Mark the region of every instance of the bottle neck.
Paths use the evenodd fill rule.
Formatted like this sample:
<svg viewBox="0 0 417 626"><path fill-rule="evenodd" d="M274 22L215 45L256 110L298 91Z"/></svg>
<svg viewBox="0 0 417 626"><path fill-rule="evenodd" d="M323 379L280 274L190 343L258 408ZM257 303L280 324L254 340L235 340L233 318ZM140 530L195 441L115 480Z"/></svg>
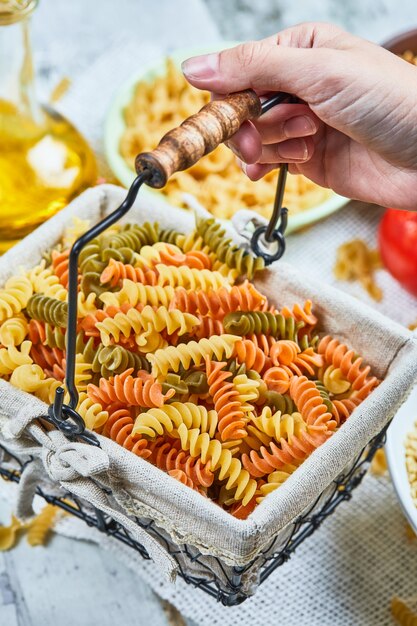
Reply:
<svg viewBox="0 0 417 626"><path fill-rule="evenodd" d="M35 95L34 74L30 38L29 17L27 7L23 9L3 8L11 3L0 0L0 108L7 109L35 121L40 119L40 110ZM32 5L31 12L35 7L36 3L28 3Z"/></svg>

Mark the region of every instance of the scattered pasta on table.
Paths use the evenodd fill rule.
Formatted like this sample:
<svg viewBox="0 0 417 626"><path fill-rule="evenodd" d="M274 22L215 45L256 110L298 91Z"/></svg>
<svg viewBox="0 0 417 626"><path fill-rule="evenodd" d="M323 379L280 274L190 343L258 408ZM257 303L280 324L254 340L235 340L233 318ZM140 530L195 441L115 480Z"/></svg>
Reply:
<svg viewBox="0 0 417 626"><path fill-rule="evenodd" d="M16 546L21 535L25 534L28 544L33 547L47 544L49 538L55 527L56 522L66 514L63 510L52 504L45 504L39 513L27 522L22 522L13 515L10 524L0 526L0 552L10 550Z"/></svg>
<svg viewBox="0 0 417 626"><path fill-rule="evenodd" d="M334 275L338 280L349 281L359 281L362 286L371 298L377 301L381 300L383 296L382 291L375 281L375 271L381 268L382 265L378 251L370 249L364 241L356 239L340 245L336 252L336 261L334 267Z"/></svg>
<svg viewBox="0 0 417 626"><path fill-rule="evenodd" d="M405 449L406 467L408 478L410 485L411 496L416 507L417 505L417 423L413 426L413 430L408 433L405 442Z"/></svg>
<svg viewBox="0 0 417 626"><path fill-rule="evenodd" d="M384 449L380 447L376 452L372 460L370 469L372 474L375 476L383 476L387 474L388 469L386 455Z"/></svg>
<svg viewBox="0 0 417 626"><path fill-rule="evenodd" d="M391 602L391 612L396 622L400 626L417 626L417 598L415 597L404 599L394 595Z"/></svg>
<svg viewBox="0 0 417 626"><path fill-rule="evenodd" d="M129 224L113 227L89 243L80 253L78 313L76 348L75 381L79 394L78 411L89 428L160 468L178 481L208 497L236 517L244 519L268 494L280 487L310 454L336 432L379 382L355 350L319 330L319 323L311 301L285 306L268 300L251 281L263 269L264 261L235 246L214 219L196 218L196 228L188 234L160 228L159 224ZM0 377L50 404L64 380L66 363L65 337L68 314L68 247L80 230L78 222L37 265L8 280L0 294Z"/></svg>
<svg viewBox="0 0 417 626"><path fill-rule="evenodd" d="M406 50L405 52L400 55L402 59L414 65L417 65L417 55L413 52L410 50Z"/></svg>
<svg viewBox="0 0 417 626"><path fill-rule="evenodd" d="M162 191L175 206L186 207L183 197L184 192L194 195L203 206L217 218L230 219L239 209L250 209L256 211L266 218L270 217L275 195L277 172L272 172L256 183L249 180L239 168L232 152L223 144L186 171L175 173ZM142 81L137 84L131 101L124 110L125 129L121 138L119 148L120 154L134 171L134 161L137 154L154 149L163 135L174 127L180 125L184 119L194 114L203 106L209 102L210 94L192 87L172 61L168 59L166 65L166 73L162 76L158 76L151 81ZM322 203L333 195L332 191L322 188L301 175L288 175L284 199L284 205L294 214Z"/></svg>

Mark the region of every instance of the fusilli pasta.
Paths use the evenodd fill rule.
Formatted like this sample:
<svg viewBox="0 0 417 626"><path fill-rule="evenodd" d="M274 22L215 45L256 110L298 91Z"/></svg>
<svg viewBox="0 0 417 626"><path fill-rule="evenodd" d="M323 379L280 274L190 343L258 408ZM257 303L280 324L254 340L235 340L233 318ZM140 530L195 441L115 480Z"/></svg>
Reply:
<svg viewBox="0 0 417 626"><path fill-rule="evenodd" d="M356 352L332 337L317 335L318 321L310 301L290 307L272 303L248 280L264 263L235 246L214 221L197 219L197 229L187 234L161 229L155 224L114 226L81 249L79 265L75 382L79 395L77 410L88 427L166 472L170 477L212 499L237 518L245 519L268 494L281 486L300 464L335 432L379 382ZM10 278L0 292L0 376L15 386L51 404L58 387L65 386L69 245L86 224L79 224L34 267L26 270L24 275ZM415 469L409 454L409 466Z"/></svg>

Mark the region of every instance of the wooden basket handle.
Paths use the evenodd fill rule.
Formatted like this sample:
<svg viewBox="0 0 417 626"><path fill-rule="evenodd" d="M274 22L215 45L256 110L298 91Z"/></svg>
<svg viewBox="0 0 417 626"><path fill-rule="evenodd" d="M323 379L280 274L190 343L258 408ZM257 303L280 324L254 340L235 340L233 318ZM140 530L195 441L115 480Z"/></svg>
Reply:
<svg viewBox="0 0 417 626"><path fill-rule="evenodd" d="M151 176L147 183L150 187L159 188L164 187L171 175L178 171L189 168L205 155L209 153L236 133L244 121L258 117L261 113L261 103L254 90L246 90L228 95L224 100L216 100L207 104L197 113L188 118L178 127L168 132L153 151L139 154L136 158L135 165L138 175L146 170L151 171Z"/></svg>

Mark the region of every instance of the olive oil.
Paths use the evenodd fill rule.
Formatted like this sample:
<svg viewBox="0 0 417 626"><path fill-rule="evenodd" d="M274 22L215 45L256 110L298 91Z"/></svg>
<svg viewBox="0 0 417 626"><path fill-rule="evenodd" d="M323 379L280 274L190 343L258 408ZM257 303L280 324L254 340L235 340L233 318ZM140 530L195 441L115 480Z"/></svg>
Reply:
<svg viewBox="0 0 417 626"><path fill-rule="evenodd" d="M28 18L36 8L37 0L0 0L0 254L6 250L17 241L62 208L76 195L96 181L97 174L94 156L86 141L70 122L50 108L40 106L35 98L33 65L29 35Z"/></svg>
<svg viewBox="0 0 417 626"><path fill-rule="evenodd" d="M18 112L12 103L0 99L0 252L3 252L30 231L62 208L76 195L95 182L97 176L95 159L87 143L77 130L63 117L46 107L41 110L42 124L36 122Z"/></svg>

